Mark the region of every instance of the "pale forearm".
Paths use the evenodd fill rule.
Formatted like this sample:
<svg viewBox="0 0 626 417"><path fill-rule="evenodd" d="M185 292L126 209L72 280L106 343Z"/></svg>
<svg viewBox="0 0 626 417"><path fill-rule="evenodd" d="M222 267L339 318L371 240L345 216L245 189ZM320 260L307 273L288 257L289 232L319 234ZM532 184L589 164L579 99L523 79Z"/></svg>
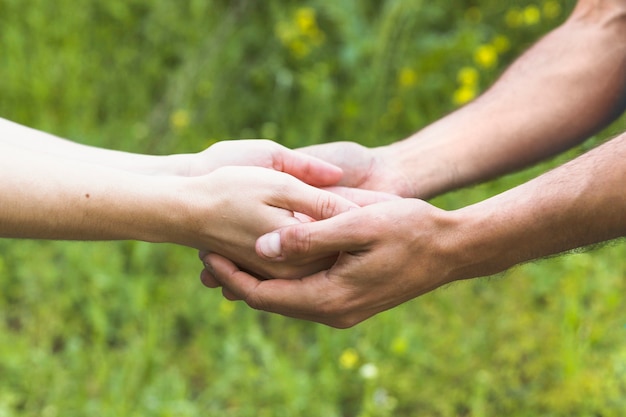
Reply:
<svg viewBox="0 0 626 417"><path fill-rule="evenodd" d="M626 102L626 5L621 1L606 0L590 6L583 0L566 23L546 36L519 58L486 93L473 102L422 130L406 140L380 150L391 155L413 182L414 195L424 198L470 184L490 179L536 162L577 144L608 123L623 111Z"/></svg>
<svg viewBox="0 0 626 417"><path fill-rule="evenodd" d="M266 263L254 255L254 241L263 233L299 222L293 212L301 213L313 219L324 219L358 206L335 194L304 183L292 175L263 167L221 167L206 175L189 176L152 176L59 158L0 143L0 227L0 237L65 240L139 240L151 242L167 242L222 254L264 277L304 276L328 266L330 256L313 257L303 264L283 266Z"/></svg>
<svg viewBox="0 0 626 417"><path fill-rule="evenodd" d="M458 218L462 237L459 241L460 266L457 277L464 278L487 275L499 272L519 263L626 236L626 141L626 133L582 156L531 181L477 204L452 212Z"/></svg>
<svg viewBox="0 0 626 417"><path fill-rule="evenodd" d="M172 193L167 193L172 180L168 177L152 177L106 167L61 159L4 144L0 157L0 172L3 180L0 184L2 207L0 211L0 237L51 239L90 240L132 239L152 241L164 241L163 228L170 216L180 212L174 201Z"/></svg>
<svg viewBox="0 0 626 417"><path fill-rule="evenodd" d="M173 163L175 158L187 158L183 155L161 156L140 154L101 148L85 145L68 140L0 118L0 143L9 144L30 151L66 159L101 165L145 174L172 175L182 175L181 168L184 164Z"/></svg>

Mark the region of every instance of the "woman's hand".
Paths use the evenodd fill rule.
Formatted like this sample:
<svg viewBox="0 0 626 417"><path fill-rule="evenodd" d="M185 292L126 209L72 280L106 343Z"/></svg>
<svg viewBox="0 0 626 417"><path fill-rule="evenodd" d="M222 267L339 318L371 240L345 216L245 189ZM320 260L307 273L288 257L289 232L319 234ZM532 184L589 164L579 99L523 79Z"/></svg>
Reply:
<svg viewBox="0 0 626 417"><path fill-rule="evenodd" d="M289 149L275 142L268 140L235 140L218 142L201 152L194 154L172 155L171 162L177 165L176 171L181 175L190 176L205 175L221 167L230 166L256 166L271 169L290 174L308 184L320 187L335 185L342 179L342 169L330 163L309 155Z"/></svg>
<svg viewBox="0 0 626 417"><path fill-rule="evenodd" d="M312 221L326 219L359 206L334 193L311 186L285 173L258 167L231 167L218 168L209 175L184 179L188 184L179 190L186 206L174 217L171 229L176 236L163 238L163 240L182 244L225 256L244 269L264 278L295 278L305 276L331 266L337 255L331 252L301 257L293 262L279 263L269 262L258 257L255 252L255 241L259 236L282 227L299 223L308 217Z"/></svg>

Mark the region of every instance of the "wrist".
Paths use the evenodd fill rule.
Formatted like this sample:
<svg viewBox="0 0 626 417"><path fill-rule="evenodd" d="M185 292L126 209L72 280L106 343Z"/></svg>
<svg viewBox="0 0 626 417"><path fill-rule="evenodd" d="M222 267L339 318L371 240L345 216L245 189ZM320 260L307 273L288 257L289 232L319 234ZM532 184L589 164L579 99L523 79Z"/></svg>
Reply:
<svg viewBox="0 0 626 417"><path fill-rule="evenodd" d="M457 187L457 169L450 157L454 154L444 142L435 138L429 137L424 133L419 132L406 139L380 148L374 149L405 178L407 185L407 193L402 196L424 199L428 199Z"/></svg>
<svg viewBox="0 0 626 417"><path fill-rule="evenodd" d="M181 176L185 177L193 175L194 165L193 154L170 154L172 155L152 156L143 168L142 173L151 175L174 176Z"/></svg>
<svg viewBox="0 0 626 417"><path fill-rule="evenodd" d="M140 155L126 165L133 171L141 174L157 176L170 176L189 177L207 174L217 168L208 162L210 160L202 160L196 153L184 153L182 154L158 155Z"/></svg>
<svg viewBox="0 0 626 417"><path fill-rule="evenodd" d="M155 243L168 243L185 244L181 237L189 221L189 197L186 191L186 178L166 175L147 175L131 173L127 178L127 182L122 184L121 191L112 203L112 209L118 212L116 216L119 220L111 227L117 227L119 238L137 240ZM107 218L111 216L106 212L106 205L102 205L104 211L101 215Z"/></svg>
<svg viewBox="0 0 626 417"><path fill-rule="evenodd" d="M500 227L493 220L490 215L475 207L471 206L448 212L454 227L452 251L453 266L451 276L453 281L488 276L502 272L515 263L507 258L511 252L507 247L507 239Z"/></svg>
<svg viewBox="0 0 626 417"><path fill-rule="evenodd" d="M455 274L458 279L488 276L500 273L518 264L557 252L552 249L554 236L559 234L554 229L553 221L549 219L552 215L550 205L543 206L535 200L531 194L525 194L514 189L477 203L450 212L457 225L457 254L460 260Z"/></svg>
<svg viewBox="0 0 626 417"><path fill-rule="evenodd" d="M159 243L171 243L201 249L206 249L206 243L210 238L206 232L215 228L210 226L216 222L213 218L214 208L214 199L210 196L216 193L210 190L211 184L210 175L198 176L174 176L151 177L147 180L155 184L151 187L156 191L151 197L151 214L143 231L143 240Z"/></svg>

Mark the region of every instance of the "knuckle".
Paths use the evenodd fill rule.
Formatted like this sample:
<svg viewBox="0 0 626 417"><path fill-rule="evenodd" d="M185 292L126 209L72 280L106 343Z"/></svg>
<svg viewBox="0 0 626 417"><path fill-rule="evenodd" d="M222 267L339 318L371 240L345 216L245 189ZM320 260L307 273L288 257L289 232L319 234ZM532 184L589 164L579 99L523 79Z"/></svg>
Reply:
<svg viewBox="0 0 626 417"><path fill-rule="evenodd" d="M310 252L312 244L312 236L305 224L301 225L295 225L284 230L282 238L283 247L285 255L302 255Z"/></svg>
<svg viewBox="0 0 626 417"><path fill-rule="evenodd" d="M332 198L332 195L328 193L323 193L318 196L316 204L316 212L320 214L323 218L327 218L332 217L336 213L337 207L337 200L334 198Z"/></svg>

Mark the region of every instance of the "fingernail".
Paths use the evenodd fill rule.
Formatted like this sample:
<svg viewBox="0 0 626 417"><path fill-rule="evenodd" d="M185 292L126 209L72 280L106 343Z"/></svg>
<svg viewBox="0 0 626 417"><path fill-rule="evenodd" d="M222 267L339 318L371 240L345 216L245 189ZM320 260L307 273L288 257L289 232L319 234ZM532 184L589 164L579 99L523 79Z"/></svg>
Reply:
<svg viewBox="0 0 626 417"><path fill-rule="evenodd" d="M265 256L269 258L275 258L280 256L282 251L281 244L280 234L274 232L261 236L258 241L258 248L261 253Z"/></svg>

